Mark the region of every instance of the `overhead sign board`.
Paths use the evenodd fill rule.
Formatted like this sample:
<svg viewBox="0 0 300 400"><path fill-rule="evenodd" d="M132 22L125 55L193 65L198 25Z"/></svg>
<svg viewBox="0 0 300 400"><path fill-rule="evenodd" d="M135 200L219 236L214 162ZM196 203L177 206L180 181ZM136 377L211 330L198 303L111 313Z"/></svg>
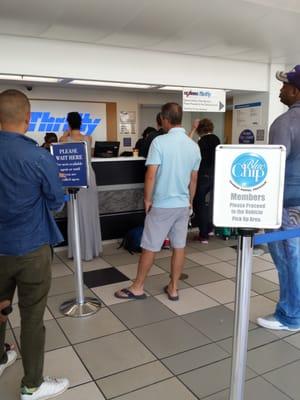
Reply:
<svg viewBox="0 0 300 400"><path fill-rule="evenodd" d="M51 145L50 149L51 153L55 158L59 171L62 177L63 186L70 188L85 188L89 186L89 172L88 157L87 146L86 142L70 142L66 143L55 143Z"/></svg>
<svg viewBox="0 0 300 400"><path fill-rule="evenodd" d="M213 222L215 226L222 227L251 228L267 228L274 229L281 226L283 199L285 165L286 151L285 147L281 145L220 145L216 148L215 165L214 198L213 211Z"/></svg>
<svg viewBox="0 0 300 400"><path fill-rule="evenodd" d="M54 132L58 137L64 133L69 127L66 119L69 112L78 111L82 119L82 124L80 129L82 134L92 137L93 142L106 140L106 104L104 103L78 101L44 100L31 100L31 116L27 134L27 136L35 140L41 145L44 141L44 137L47 132Z"/></svg>
<svg viewBox="0 0 300 400"><path fill-rule="evenodd" d="M183 111L188 112L225 112L226 98L226 93L224 90L212 89L190 88L185 88L183 91Z"/></svg>

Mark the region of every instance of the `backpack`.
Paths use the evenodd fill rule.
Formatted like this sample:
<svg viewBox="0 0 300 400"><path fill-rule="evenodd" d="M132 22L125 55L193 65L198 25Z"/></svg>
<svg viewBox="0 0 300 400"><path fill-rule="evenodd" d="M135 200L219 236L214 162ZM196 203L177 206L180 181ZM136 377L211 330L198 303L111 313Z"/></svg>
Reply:
<svg viewBox="0 0 300 400"><path fill-rule="evenodd" d="M143 232L144 227L143 226L139 226L128 231L125 235L119 247L120 248L122 247L127 250L130 254L134 254L136 252L141 252L141 240Z"/></svg>

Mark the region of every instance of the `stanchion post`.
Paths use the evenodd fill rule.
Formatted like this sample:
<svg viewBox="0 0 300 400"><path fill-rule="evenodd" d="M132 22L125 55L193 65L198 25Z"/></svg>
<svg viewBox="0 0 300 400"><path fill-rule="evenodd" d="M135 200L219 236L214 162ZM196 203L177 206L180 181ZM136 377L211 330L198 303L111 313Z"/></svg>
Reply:
<svg viewBox="0 0 300 400"><path fill-rule="evenodd" d="M69 300L65 302L60 306L60 310L64 315L74 317L82 317L91 315L95 313L100 309L101 305L100 301L98 299L89 297L85 298L84 294L83 281L83 274L81 257L80 242L80 234L79 223L78 208L77 199L76 197L79 190L78 188L69 188L68 191L70 195L70 200L74 218L74 236L75 242L73 247L73 252L75 267L75 275L76 295L76 299Z"/></svg>
<svg viewBox="0 0 300 400"><path fill-rule="evenodd" d="M254 229L239 229L240 234L238 244L237 270L236 283L235 306L234 331L232 353L231 380L230 387L230 395L229 400L243 400L244 398L246 371L247 352L250 306L251 277L252 273L253 238L255 231Z"/></svg>

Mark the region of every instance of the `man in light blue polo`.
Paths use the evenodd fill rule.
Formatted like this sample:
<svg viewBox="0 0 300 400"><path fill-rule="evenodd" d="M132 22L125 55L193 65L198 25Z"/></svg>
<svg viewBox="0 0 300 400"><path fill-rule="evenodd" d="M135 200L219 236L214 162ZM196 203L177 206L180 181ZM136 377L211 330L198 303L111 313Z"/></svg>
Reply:
<svg viewBox="0 0 300 400"><path fill-rule="evenodd" d="M161 116L163 129L168 133L158 137L152 142L146 163L147 169L145 180L144 199L146 215L145 225L141 243L142 253L139 262L137 276L131 287L122 289L114 294L119 298L142 299L146 298L144 291L144 283L150 269L153 264L156 252L160 251L164 239L168 236L171 242L173 253L171 261L171 280L164 290L170 301L178 300L178 282L183 267L189 215L196 187L198 170L201 158L199 148L196 143L187 136L185 130L181 127L182 115L182 107L176 103L167 103L162 107Z"/></svg>

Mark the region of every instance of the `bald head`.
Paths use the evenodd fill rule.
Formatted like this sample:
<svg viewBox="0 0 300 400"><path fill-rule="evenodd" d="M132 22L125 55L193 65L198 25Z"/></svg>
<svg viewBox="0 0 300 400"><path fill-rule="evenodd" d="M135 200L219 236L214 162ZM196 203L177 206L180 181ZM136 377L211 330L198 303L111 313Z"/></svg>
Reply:
<svg viewBox="0 0 300 400"><path fill-rule="evenodd" d="M12 90L7 90L0 93L0 122L2 130L6 130L10 131L13 130L16 132L25 133L27 129L29 123L30 117L30 104L28 99L26 95L19 91L11 89Z"/></svg>

